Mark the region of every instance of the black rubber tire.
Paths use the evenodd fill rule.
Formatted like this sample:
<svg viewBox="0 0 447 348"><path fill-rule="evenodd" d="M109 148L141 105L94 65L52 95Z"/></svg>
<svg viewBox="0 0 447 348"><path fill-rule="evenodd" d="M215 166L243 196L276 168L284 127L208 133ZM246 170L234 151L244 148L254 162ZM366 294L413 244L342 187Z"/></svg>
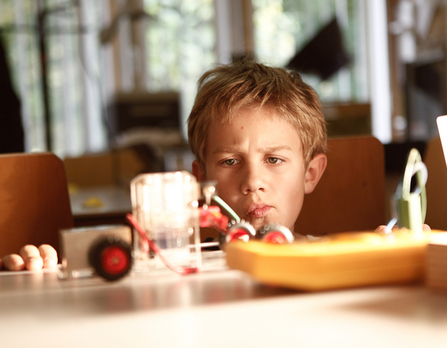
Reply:
<svg viewBox="0 0 447 348"><path fill-rule="evenodd" d="M126 242L120 238L112 236L109 236L101 239L91 247L89 254L89 260L91 265L99 276L109 281L116 281L128 274L132 267L133 262L131 246ZM109 266L114 266L106 263L111 255L115 258L112 262L117 263L114 261L121 262L125 263L113 271ZM115 252L112 255L111 252Z"/></svg>

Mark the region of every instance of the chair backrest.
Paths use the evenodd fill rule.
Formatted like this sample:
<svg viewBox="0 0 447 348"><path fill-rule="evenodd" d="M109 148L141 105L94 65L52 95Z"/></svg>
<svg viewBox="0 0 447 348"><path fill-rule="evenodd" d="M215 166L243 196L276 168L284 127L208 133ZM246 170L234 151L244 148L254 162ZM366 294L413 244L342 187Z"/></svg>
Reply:
<svg viewBox="0 0 447 348"><path fill-rule="evenodd" d="M340 232L374 230L380 225L386 224L385 217L385 162L384 147L382 143L374 137L368 136L364 137L340 138L329 139L327 156L329 161L326 170L316 188L312 193L305 196L303 208L295 224L295 233L309 235L319 235Z"/></svg>
<svg viewBox="0 0 447 348"><path fill-rule="evenodd" d="M427 204L427 212L425 221L431 228L436 229L447 230L447 220L446 216L447 208L447 171L446 164L440 139L439 137L435 137L428 142L424 156L424 163L426 164L428 172L428 179L426 184Z"/></svg>
<svg viewBox="0 0 447 348"><path fill-rule="evenodd" d="M137 175L144 171L144 165L134 150L129 148L112 151L92 154L88 154L78 157L64 157L63 162L68 183L76 186L83 187L114 186L120 183L125 183L129 185L131 180Z"/></svg>
<svg viewBox="0 0 447 348"><path fill-rule="evenodd" d="M0 257L10 253L17 253L24 244L32 244L39 245L45 243L49 244L58 249L59 245L59 229L73 227L73 220L64 168L61 160L53 154L47 153L34 153L30 154L8 154L0 155Z"/></svg>

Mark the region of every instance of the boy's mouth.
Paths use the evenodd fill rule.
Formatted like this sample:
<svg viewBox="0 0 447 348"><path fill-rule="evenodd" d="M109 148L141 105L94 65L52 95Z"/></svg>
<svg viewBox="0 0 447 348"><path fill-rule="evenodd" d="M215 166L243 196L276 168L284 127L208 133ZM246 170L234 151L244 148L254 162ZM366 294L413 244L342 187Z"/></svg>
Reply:
<svg viewBox="0 0 447 348"><path fill-rule="evenodd" d="M248 209L247 214L258 218L261 218L267 215L271 208L272 207L267 205L261 204L252 204Z"/></svg>

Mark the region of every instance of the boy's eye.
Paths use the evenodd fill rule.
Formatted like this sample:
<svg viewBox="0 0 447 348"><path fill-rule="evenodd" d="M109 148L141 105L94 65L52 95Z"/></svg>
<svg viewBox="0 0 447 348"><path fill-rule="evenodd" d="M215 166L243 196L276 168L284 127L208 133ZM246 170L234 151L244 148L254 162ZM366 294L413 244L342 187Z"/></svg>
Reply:
<svg viewBox="0 0 447 348"><path fill-rule="evenodd" d="M269 157L268 159L267 157L267 162L270 164L277 164L282 162L283 161L279 158L273 157Z"/></svg>
<svg viewBox="0 0 447 348"><path fill-rule="evenodd" d="M235 159L229 159L227 160L226 160L222 162L224 165L231 166L235 165L237 162L237 160Z"/></svg>

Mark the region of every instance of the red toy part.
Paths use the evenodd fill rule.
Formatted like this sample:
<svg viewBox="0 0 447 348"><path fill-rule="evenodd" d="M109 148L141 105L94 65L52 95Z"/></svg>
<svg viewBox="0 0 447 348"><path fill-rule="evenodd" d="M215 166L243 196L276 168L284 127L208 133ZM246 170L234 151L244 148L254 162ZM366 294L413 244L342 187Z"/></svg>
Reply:
<svg viewBox="0 0 447 348"><path fill-rule="evenodd" d="M110 236L98 240L96 244L91 247L89 253L89 260L92 267L96 270L97 274L104 278L104 279L112 281L117 280L125 276L130 270L132 266L132 250L130 245L123 240L117 237Z"/></svg>
<svg viewBox="0 0 447 348"><path fill-rule="evenodd" d="M112 245L102 250L101 260L101 264L104 271L112 275L120 274L126 271L130 263L130 259L128 253L121 247L117 245Z"/></svg>
<svg viewBox="0 0 447 348"><path fill-rule="evenodd" d="M234 229L229 233L227 238L227 242L231 242L237 240L241 240L247 242L249 241L250 237L250 235L245 230L240 228L235 228L237 229Z"/></svg>
<svg viewBox="0 0 447 348"><path fill-rule="evenodd" d="M276 244L283 244L292 243L294 239L293 235L289 229L282 225L274 223L270 223L263 226L258 232L257 238L267 243Z"/></svg>
<svg viewBox="0 0 447 348"><path fill-rule="evenodd" d="M265 235L263 239L262 239L264 242L276 244L284 244L288 242L285 236L280 232L278 232L274 231L276 232L271 232Z"/></svg>
<svg viewBox="0 0 447 348"><path fill-rule="evenodd" d="M201 217L200 222L200 227L211 227L219 229L226 232L228 224L228 217L222 214L220 208L216 206L210 206L206 208L200 208Z"/></svg>

